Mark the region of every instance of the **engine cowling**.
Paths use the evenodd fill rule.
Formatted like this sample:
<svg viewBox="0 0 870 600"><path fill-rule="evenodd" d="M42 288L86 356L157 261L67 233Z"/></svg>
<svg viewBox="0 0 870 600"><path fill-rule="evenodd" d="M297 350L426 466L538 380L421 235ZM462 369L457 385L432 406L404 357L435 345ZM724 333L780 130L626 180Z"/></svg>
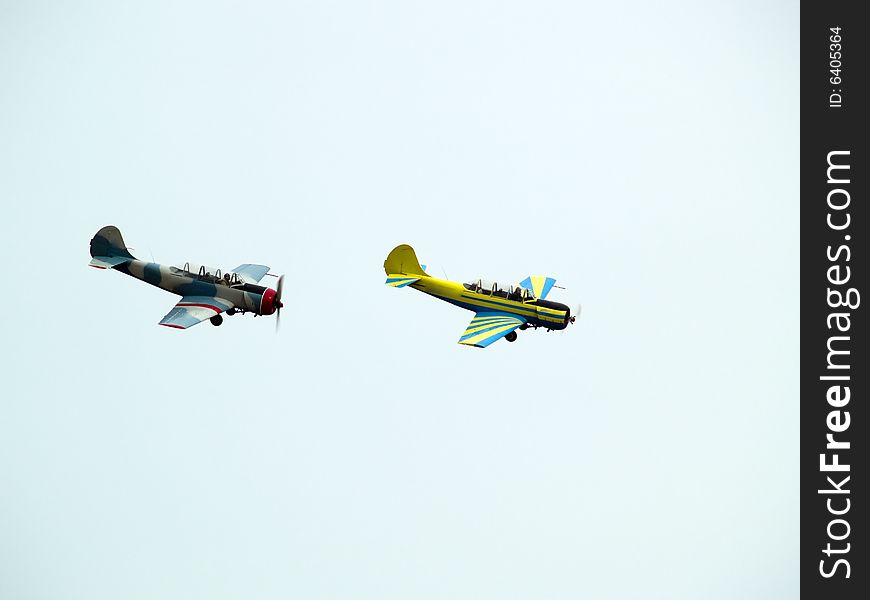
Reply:
<svg viewBox="0 0 870 600"><path fill-rule="evenodd" d="M262 293L259 310L259 314L264 315L270 315L274 313L278 307L276 300L277 293L275 289L268 288Z"/></svg>
<svg viewBox="0 0 870 600"><path fill-rule="evenodd" d="M544 326L550 329L560 330L566 328L570 321L571 315L570 309L567 305L555 302L544 300L535 300L537 320ZM559 323L552 320L553 312L554 311L564 311L564 316Z"/></svg>

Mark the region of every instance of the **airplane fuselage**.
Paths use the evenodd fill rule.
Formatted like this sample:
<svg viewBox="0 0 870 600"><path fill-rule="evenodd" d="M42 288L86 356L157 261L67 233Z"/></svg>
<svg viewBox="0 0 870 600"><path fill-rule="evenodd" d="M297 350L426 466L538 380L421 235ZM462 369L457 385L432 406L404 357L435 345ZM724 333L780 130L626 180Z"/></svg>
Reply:
<svg viewBox="0 0 870 600"><path fill-rule="evenodd" d="M510 313L523 317L529 326L557 330L566 329L571 317L569 307L563 304L540 299L516 300L485 292L468 290L462 283L425 276L410 284L412 288L462 308L478 313L488 310Z"/></svg>
<svg viewBox="0 0 870 600"><path fill-rule="evenodd" d="M245 283L230 284L225 280L210 274L201 275L190 273L178 268L135 259L127 263L116 266L114 269L162 289L181 296L215 297L227 300L239 309L260 314L271 314L274 310L273 302L276 290L262 286Z"/></svg>

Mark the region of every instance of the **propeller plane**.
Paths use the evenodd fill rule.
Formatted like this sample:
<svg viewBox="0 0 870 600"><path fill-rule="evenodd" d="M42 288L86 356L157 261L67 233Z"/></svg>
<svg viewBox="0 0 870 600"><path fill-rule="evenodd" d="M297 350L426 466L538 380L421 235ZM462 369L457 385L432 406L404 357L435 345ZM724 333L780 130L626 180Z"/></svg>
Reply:
<svg viewBox="0 0 870 600"><path fill-rule="evenodd" d="M517 339L517 330L542 327L548 330L563 330L575 321L579 308L572 314L570 308L563 304L545 299L557 281L551 277L531 276L514 286L503 288L496 283L491 283L480 280L468 283L455 282L430 276L420 264L412 247L408 245L399 245L390 252L384 263L384 268L387 275L386 285L399 288L408 286L439 299L476 313L457 343L484 348L502 338L511 343Z"/></svg>
<svg viewBox="0 0 870 600"><path fill-rule="evenodd" d="M129 252L117 227L107 226L99 230L90 242L90 251L92 258L89 265L96 268L116 270L178 295L182 298L158 324L171 328L186 329L208 319L215 327L223 323L222 313L229 315L251 312L255 315L268 315L276 313L276 331L283 304L281 300L284 276L279 276L276 289L258 284L268 273L270 267L254 264L244 264L222 274L220 270L201 266L192 271L188 262L182 268L138 260Z"/></svg>

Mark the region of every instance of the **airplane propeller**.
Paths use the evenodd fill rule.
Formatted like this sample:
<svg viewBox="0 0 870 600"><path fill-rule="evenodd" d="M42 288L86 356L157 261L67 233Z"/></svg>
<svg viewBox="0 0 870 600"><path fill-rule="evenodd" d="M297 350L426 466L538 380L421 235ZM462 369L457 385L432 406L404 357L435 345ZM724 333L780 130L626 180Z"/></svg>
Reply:
<svg viewBox="0 0 870 600"><path fill-rule="evenodd" d="M575 310L571 313L570 323L574 323L576 319L580 316L581 308L581 304L578 303Z"/></svg>
<svg viewBox="0 0 870 600"><path fill-rule="evenodd" d="M283 274L279 277L276 289L276 295L274 299L274 305L276 308L276 334L279 329L281 308L283 307L283 303L281 301L283 285L284 276Z"/></svg>
<svg viewBox="0 0 870 600"><path fill-rule="evenodd" d="M578 303L575 308L570 308L570 316L567 324L569 325L574 324L577 318L579 317L581 309L581 305ZM564 335L567 330L567 326L559 331L560 335Z"/></svg>

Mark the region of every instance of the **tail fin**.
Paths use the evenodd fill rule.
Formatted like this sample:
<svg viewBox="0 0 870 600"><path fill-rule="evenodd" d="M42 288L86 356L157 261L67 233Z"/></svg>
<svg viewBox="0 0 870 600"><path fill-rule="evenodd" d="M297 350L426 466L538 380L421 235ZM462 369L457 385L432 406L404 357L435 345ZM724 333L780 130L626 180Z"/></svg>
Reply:
<svg viewBox="0 0 870 600"><path fill-rule="evenodd" d="M418 279L422 277L429 277L419 262L415 253L411 246L402 244L398 246L391 251L384 263L384 270L388 276L393 276L404 275Z"/></svg>
<svg viewBox="0 0 870 600"><path fill-rule="evenodd" d="M128 251L118 228L114 226L105 226L97 232L90 242L90 251L92 258L90 265L99 268L111 268L118 265L136 259Z"/></svg>
<svg viewBox="0 0 870 600"><path fill-rule="evenodd" d="M90 251L92 257L121 257L131 259L135 258L128 251L118 228L114 226L105 226L98 231L92 239L90 243Z"/></svg>

